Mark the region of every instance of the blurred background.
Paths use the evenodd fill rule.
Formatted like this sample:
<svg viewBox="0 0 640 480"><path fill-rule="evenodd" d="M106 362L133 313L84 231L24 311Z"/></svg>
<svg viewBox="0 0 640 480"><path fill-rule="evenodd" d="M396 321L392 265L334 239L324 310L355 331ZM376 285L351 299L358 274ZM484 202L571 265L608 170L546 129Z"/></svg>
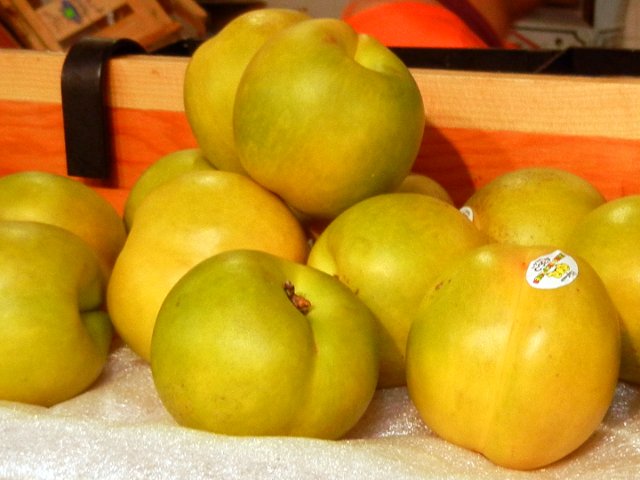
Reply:
<svg viewBox="0 0 640 480"><path fill-rule="evenodd" d="M0 0L0 47L29 48L43 50L65 50L81 36L98 34L104 36L133 38L151 51L182 40L202 40L214 34L235 16L250 9L280 7L302 10L315 17L339 17L348 0L285 0L257 1L235 0L231 1L209 0ZM640 0L548 0L530 15L518 21L510 41L522 48L543 48L560 49L574 46L627 48L634 49L640 47Z"/></svg>

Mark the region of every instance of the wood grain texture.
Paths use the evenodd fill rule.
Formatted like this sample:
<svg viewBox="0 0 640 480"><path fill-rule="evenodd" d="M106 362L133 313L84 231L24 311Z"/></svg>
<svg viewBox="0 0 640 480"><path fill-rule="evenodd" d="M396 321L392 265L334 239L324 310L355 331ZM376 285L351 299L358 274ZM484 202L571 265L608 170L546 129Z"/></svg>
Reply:
<svg viewBox="0 0 640 480"><path fill-rule="evenodd" d="M160 111L113 108L111 112L113 149L115 166L113 178L103 182L79 179L97 188L118 210L122 211L127 192L146 167L165 154L178 150L197 146L183 112ZM0 100L0 176L24 170L37 170L66 174L66 162L61 105L53 103L37 103Z"/></svg>
<svg viewBox="0 0 640 480"><path fill-rule="evenodd" d="M122 211L128 190L146 167L161 156L176 150L195 147L196 143L185 117L182 99L182 82L187 62L184 58L172 57L138 56L117 58L108 64L108 104L112 107L110 111L115 169L113 177L104 183L80 179L95 188L113 204L118 211ZM26 170L40 170L66 174L66 163L61 103L60 84L64 55L57 52L38 52L30 50L0 50L0 115L0 175Z"/></svg>
<svg viewBox="0 0 640 480"><path fill-rule="evenodd" d="M477 188L498 175L517 168L538 165L552 166L569 170L591 181L609 198L640 192L640 80L631 78L590 78L516 74L505 74L413 69L413 74L424 98L427 121L423 143L414 170L431 175L449 190L456 202L461 203ZM116 167L114 177L104 184L91 183L121 211L128 190L146 167L160 156L179 149L195 147L196 143L185 117L182 96L182 85L188 59L176 57L131 56L113 59L109 64L108 89ZM7 49L0 52L0 175L28 169L36 169L65 173L65 152L60 101L60 76L64 55L57 53Z"/></svg>
<svg viewBox="0 0 640 480"><path fill-rule="evenodd" d="M182 91L183 79L188 60L186 58L145 55L119 57L111 60L107 67L107 79L108 103L113 107L162 111L184 111ZM0 100L10 100L43 103L61 103L60 85L64 54L57 52L43 52L28 50L0 49Z"/></svg>
<svg viewBox="0 0 640 480"><path fill-rule="evenodd" d="M640 140L612 138L600 136L579 136L497 130L485 130L469 128L442 128L426 128L422 146L414 167L415 171L429 175L446 187L457 205L461 205L475 190L500 175L519 168L542 166L564 169L588 180L608 199L640 192Z"/></svg>
<svg viewBox="0 0 640 480"><path fill-rule="evenodd" d="M511 131L579 136L597 136L627 139L640 139L640 78L606 78L567 76L448 71L444 70L412 70L422 94L428 119L436 127L462 128L501 131Z"/></svg>

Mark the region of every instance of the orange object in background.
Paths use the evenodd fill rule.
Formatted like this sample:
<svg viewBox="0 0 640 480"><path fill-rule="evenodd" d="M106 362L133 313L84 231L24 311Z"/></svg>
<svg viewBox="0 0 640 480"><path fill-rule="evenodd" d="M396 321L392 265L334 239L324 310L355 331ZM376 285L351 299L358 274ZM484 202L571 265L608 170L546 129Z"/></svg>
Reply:
<svg viewBox="0 0 640 480"><path fill-rule="evenodd" d="M360 33L365 33L375 37L385 45L393 47L475 48L482 48L503 46L496 35L476 10L468 4L457 12L442 5L430 4L414 1L375 4L365 9L356 11L346 8L342 18ZM470 26L480 24L486 35L479 34Z"/></svg>
<svg viewBox="0 0 640 480"><path fill-rule="evenodd" d="M377 38L389 47L443 48L511 48L516 47L508 39L515 22L531 13L537 8L544 4L544 0L471 0L415 0L409 1L387 0L352 0L343 11L342 18L359 32L368 34Z"/></svg>

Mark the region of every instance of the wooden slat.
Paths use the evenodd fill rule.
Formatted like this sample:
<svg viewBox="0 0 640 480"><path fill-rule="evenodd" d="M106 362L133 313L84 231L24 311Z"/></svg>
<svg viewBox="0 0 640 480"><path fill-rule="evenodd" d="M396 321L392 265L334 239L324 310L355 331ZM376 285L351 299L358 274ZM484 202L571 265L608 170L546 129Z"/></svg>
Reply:
<svg viewBox="0 0 640 480"><path fill-rule="evenodd" d="M607 199L640 192L640 140L612 138L601 136L578 136L514 131L440 127L426 129L421 150L413 170L427 174L446 186L455 202L460 205L478 188L497 176L519 168L538 166L545 166L563 169L579 175L593 183Z"/></svg>
<svg viewBox="0 0 640 480"><path fill-rule="evenodd" d="M181 89L186 60L175 57L140 56L112 60L109 65L108 88L112 119L113 147L116 169L115 177L106 185L93 185L121 212L127 192L145 168L163 155L179 149L196 147L196 143L185 117ZM0 175L23 170L36 169L66 174L66 165L60 89L60 77L64 55L56 52L14 51L0 50L0 112Z"/></svg>
<svg viewBox="0 0 640 480"><path fill-rule="evenodd" d="M146 56L131 56L113 59L109 64L109 102L113 107L147 110L172 111L183 111L182 83L188 59L178 57ZM60 78L64 58L63 54L56 52L38 52L27 50L17 51L6 49L0 51L0 99L32 102L37 103L61 103Z"/></svg>
<svg viewBox="0 0 640 480"><path fill-rule="evenodd" d="M100 187L100 191L114 206L118 211L122 211L126 194L146 167L165 154L178 150L197 146L183 112L160 111L114 108L111 113L113 128L113 151L116 164L114 178L104 183L85 181L93 186ZM0 176L22 170L42 170L66 175L66 162L61 105L53 103L36 104L29 102L0 100Z"/></svg>
<svg viewBox="0 0 640 480"><path fill-rule="evenodd" d="M592 78L549 75L503 74L438 70L412 69L422 93L429 122L436 127L514 131L583 136L601 136L615 138L640 138L640 78ZM188 59L178 57L133 56L115 59L111 63L111 100L116 107L182 111L182 82ZM58 83L63 56L55 53L0 51L0 70L4 73L0 78L0 98L60 102Z"/></svg>
<svg viewBox="0 0 640 480"><path fill-rule="evenodd" d="M525 166L544 165L567 169L592 181L608 199L640 191L640 80L628 78L593 78L477 73L435 70L412 70L423 95L428 122L415 169L431 175L448 189L459 204L477 188L501 173ZM182 84L188 59L176 57L133 56L114 59L109 66L109 100L112 110L116 174L111 184L95 187L120 209L128 190L147 165L164 154L197 145L184 115ZM62 54L27 51L0 50L0 146L0 175L29 168L51 169L63 173L65 166L60 99L60 72L64 58Z"/></svg>
<svg viewBox="0 0 640 480"><path fill-rule="evenodd" d="M568 135L640 139L640 78L597 78L545 75L517 74L500 74L481 72L466 72L439 70L413 70L414 75L423 95L426 111L431 122L439 127L528 132Z"/></svg>

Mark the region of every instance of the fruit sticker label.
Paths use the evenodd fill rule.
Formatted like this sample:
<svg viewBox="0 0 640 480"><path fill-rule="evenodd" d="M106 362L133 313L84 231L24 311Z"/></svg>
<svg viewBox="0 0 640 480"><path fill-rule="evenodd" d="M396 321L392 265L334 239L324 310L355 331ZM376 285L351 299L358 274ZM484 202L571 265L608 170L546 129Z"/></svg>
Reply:
<svg viewBox="0 0 640 480"><path fill-rule="evenodd" d="M468 206L464 206L459 209L459 210L462 214L468 218L472 223L474 219L474 212L472 208Z"/></svg>
<svg viewBox="0 0 640 480"><path fill-rule="evenodd" d="M546 255L539 257L531 262L528 267L526 273L527 282L534 288L541 289L553 289L565 286L573 282L578 277L578 266L575 260L570 256L559 250L557 250Z"/></svg>

